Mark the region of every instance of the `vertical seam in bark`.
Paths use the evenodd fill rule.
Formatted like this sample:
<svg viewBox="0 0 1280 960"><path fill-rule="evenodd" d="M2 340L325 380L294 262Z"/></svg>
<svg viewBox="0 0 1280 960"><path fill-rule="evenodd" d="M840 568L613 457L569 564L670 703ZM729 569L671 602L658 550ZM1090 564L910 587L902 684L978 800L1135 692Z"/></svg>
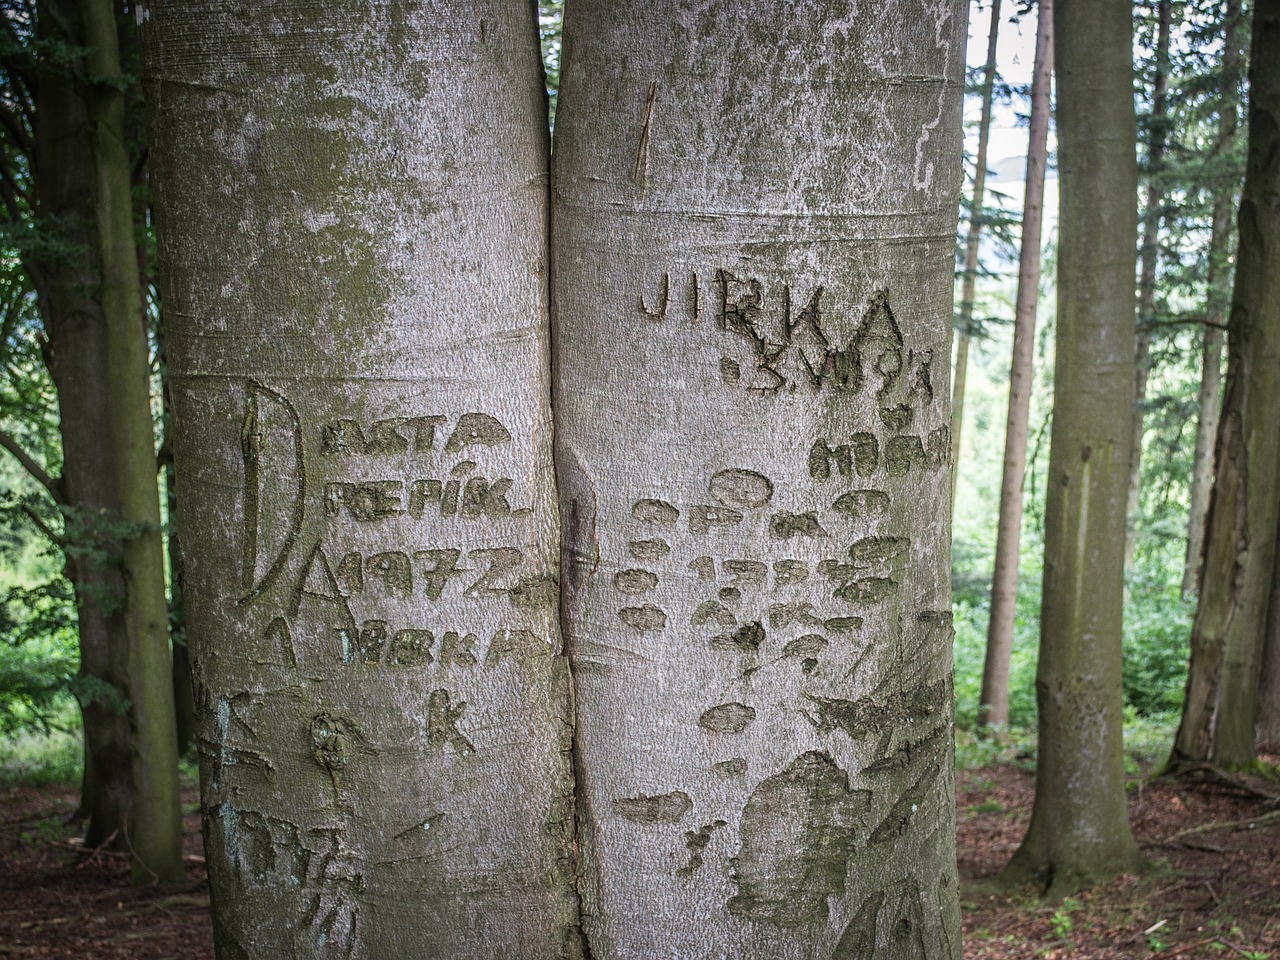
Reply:
<svg viewBox="0 0 1280 960"><path fill-rule="evenodd" d="M566 960L594 960L591 944L583 924L585 876L582 863L581 840L587 813L580 785L585 779L579 743L574 655L565 592L574 589L572 561L566 563L565 542L573 543L561 508L560 530L558 614L565 670L565 722L568 727L569 780L568 789L569 816L566 822L567 834L565 838L569 870L567 878L573 913L563 947ZM546 198L548 341L548 368L552 373L549 407L553 444L557 420L555 391L557 312L555 297L554 217L553 210L555 191L553 178L548 174ZM556 503L562 506L559 461L553 456L552 479ZM591 537L595 538L595 501L593 488ZM589 579L599 564L599 552L597 548L597 562L584 579ZM550 138L547 142L547 158L549 167L551 144ZM646 113L646 138L649 117Z"/></svg>
<svg viewBox="0 0 1280 960"><path fill-rule="evenodd" d="M585 794L579 787L586 779L579 736L575 671L575 646L565 596L565 587L576 592L572 574L562 571L560 622L563 641L568 699L566 706L566 722L569 728L570 792L569 798L572 813L569 824L569 836L570 886L575 908L573 940L566 944L571 960L592 960L593 955L589 938L583 924L585 895L584 888L588 881L582 859L581 837L589 820ZM596 540L595 518L597 506L593 487L589 538ZM589 580L599 565L598 540L596 564L582 579ZM576 531L568 538L571 546L577 540Z"/></svg>

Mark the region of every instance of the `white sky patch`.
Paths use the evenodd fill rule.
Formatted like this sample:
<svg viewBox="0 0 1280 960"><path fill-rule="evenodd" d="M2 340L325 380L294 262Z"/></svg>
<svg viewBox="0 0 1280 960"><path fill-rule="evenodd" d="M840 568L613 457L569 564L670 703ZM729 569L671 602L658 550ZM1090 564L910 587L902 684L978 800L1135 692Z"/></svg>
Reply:
<svg viewBox="0 0 1280 960"><path fill-rule="evenodd" d="M1020 217L1023 200L1028 128L1018 123L1018 114L1026 115L1030 109L1029 98L1016 95L1012 104L996 102L993 108L988 154L987 205L991 204L991 191L1007 195L1004 205ZM1016 23L1010 22L1011 1L1002 5L996 64L998 74L1009 86L1029 88L1032 79L1038 13L1034 11ZM967 57L968 67L981 71L985 63L987 40L990 27L990 4L988 0L982 7L971 11ZM1056 169L1051 165L1046 174L1042 239L1047 241L1056 235L1058 206L1058 185ZM965 149L971 157L976 151L981 104L978 96L969 96L965 104ZM1050 156L1056 149L1055 131L1051 123L1049 134ZM995 254L984 244L983 258ZM972 186L970 181L964 189L971 194Z"/></svg>

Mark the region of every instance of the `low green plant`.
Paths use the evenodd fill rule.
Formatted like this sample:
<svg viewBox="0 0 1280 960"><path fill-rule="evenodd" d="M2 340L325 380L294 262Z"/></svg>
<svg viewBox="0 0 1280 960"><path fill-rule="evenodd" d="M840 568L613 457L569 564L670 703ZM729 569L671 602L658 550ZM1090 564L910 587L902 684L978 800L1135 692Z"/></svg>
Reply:
<svg viewBox="0 0 1280 960"><path fill-rule="evenodd" d="M1078 901L1068 896L1061 903L1050 918L1050 924L1053 928L1056 935L1061 939L1065 939L1075 926L1070 914L1078 910L1080 905Z"/></svg>
<svg viewBox="0 0 1280 960"><path fill-rule="evenodd" d="M1180 719L1180 713L1176 711L1147 714L1142 714L1133 705L1125 705L1124 739L1126 774L1132 777L1148 776L1168 759Z"/></svg>
<svg viewBox="0 0 1280 960"><path fill-rule="evenodd" d="M957 729L956 734L956 762L959 769L977 769L990 766L1013 765L1028 769L1034 769L1036 753L1036 743L1034 730L1015 728L998 735L979 735L968 729Z"/></svg>
<svg viewBox="0 0 1280 960"><path fill-rule="evenodd" d="M36 786L77 782L82 775L83 747L80 733L75 724L78 719L75 708L68 708L68 715L62 718L66 728L46 731L27 730L0 739L0 785L18 785Z"/></svg>

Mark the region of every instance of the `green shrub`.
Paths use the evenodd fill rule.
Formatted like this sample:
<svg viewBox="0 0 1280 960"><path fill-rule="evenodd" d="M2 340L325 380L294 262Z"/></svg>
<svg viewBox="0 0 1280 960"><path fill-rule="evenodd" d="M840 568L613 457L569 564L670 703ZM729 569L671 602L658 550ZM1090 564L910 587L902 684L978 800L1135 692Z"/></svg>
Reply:
<svg viewBox="0 0 1280 960"><path fill-rule="evenodd" d="M63 722L59 728L52 728L47 732L28 730L0 738L0 785L13 785L40 786L57 783L73 783L79 780L82 772L83 748L77 707L68 706L60 718Z"/></svg>
<svg viewBox="0 0 1280 960"><path fill-rule="evenodd" d="M74 703L71 688L78 666L78 647L70 585L65 579L59 578L35 587L12 587L0 595L0 735L12 735L25 731L49 732L65 726L65 716Z"/></svg>

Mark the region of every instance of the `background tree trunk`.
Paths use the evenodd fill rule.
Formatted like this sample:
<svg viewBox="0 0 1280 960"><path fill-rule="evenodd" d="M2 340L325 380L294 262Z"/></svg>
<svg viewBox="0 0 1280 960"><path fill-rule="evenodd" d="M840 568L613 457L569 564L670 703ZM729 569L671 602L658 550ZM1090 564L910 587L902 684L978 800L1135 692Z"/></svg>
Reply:
<svg viewBox="0 0 1280 960"><path fill-rule="evenodd" d="M1208 517L1202 586L1191 636L1191 658L1183 713L1170 764L1173 769L1206 761L1229 769L1246 766L1255 760L1255 709L1275 557L1277 522L1280 506L1280 431L1276 430L1275 411L1280 408L1280 216L1274 200L1280 193L1280 74L1273 65L1280 61L1280 0L1258 0L1254 8L1249 98L1247 166L1239 216L1239 244L1229 326L1226 395L1217 439L1215 480Z"/></svg>
<svg viewBox="0 0 1280 960"><path fill-rule="evenodd" d="M948 523L948 368L967 4L830 4L790 9L721 0L693 12L678 4L584 3L567 11L554 173L557 463L566 533L563 620L575 673L585 927L593 957L960 957L953 829L951 642Z"/></svg>
<svg viewBox="0 0 1280 960"><path fill-rule="evenodd" d="M1198 591L1203 559L1205 526L1214 470L1214 448L1222 405L1222 381L1221 360L1232 272L1229 258L1236 183L1218 187L1213 208L1206 294L1206 323L1203 336L1201 385L1199 390L1197 427L1188 515L1188 547L1182 586L1183 599ZM1238 122L1242 16L1239 0L1226 0L1223 19L1222 94L1219 106L1219 136L1216 150L1221 157L1230 155L1234 146Z"/></svg>
<svg viewBox="0 0 1280 960"><path fill-rule="evenodd" d="M1052 0L1039 0L1022 230L1002 482L986 653L978 719L981 726L1006 731L1009 723L1009 677L1018 589L1020 542L1023 513L1023 487L1026 466L1036 318L1039 298L1044 185L1047 162L1047 137L1051 112L1052 48Z"/></svg>
<svg viewBox="0 0 1280 960"><path fill-rule="evenodd" d="M1164 189L1162 178L1167 132L1167 103L1172 0L1157 0L1157 39L1154 62L1151 114L1148 123L1147 182L1140 254L1140 274L1137 305L1138 323L1135 352L1135 379L1132 411L1134 439L1130 452L1128 497L1126 517L1125 570L1131 568L1136 547L1136 526L1141 507L1141 482L1145 408L1150 365L1150 346L1156 307L1156 282L1159 259L1159 232L1163 217Z"/></svg>
<svg viewBox="0 0 1280 960"><path fill-rule="evenodd" d="M951 448L951 508L953 513L957 487L968 358L971 337L984 202L989 138L996 67L997 47L1001 0L991 0L991 16L985 65L971 213L967 231L956 341L952 401Z"/></svg>
<svg viewBox="0 0 1280 960"><path fill-rule="evenodd" d="M213 1L151 7L144 29L155 177L158 193L181 526L186 533L188 636L196 674L207 848L220 956L271 959L331 952L348 957L546 958L580 956L573 864L568 673L557 630L558 528L551 454L546 282L546 114L533 9L521 1L359 3L342 9L278 0L235 11Z"/></svg>
<svg viewBox="0 0 1280 960"><path fill-rule="evenodd" d="M183 597L183 582L185 575L182 543L176 520L177 513L176 472L171 462L165 467L168 525L167 548L170 590L169 597L169 617L172 639L172 654L173 660L172 679L175 710L175 729L178 754L184 757L196 745L197 733L196 710L191 662L186 637Z"/></svg>
<svg viewBox="0 0 1280 960"><path fill-rule="evenodd" d="M94 170L84 92L66 64L45 60L37 84L34 169L39 210L64 242L35 269L48 344L49 369L58 392L63 458L64 535L68 574L75 590L81 663L78 681L85 741L85 775L80 812L87 817L86 844L127 850L133 742L127 706L129 696L124 581L119 569L119 495L111 430L111 409L105 323L101 305L93 296L100 274L93 210ZM84 45L74 2L45 0L39 11L42 37L76 46Z"/></svg>
<svg viewBox="0 0 1280 960"><path fill-rule="evenodd" d="M181 533L177 523L178 503L177 484L172 452L172 394L169 375L165 325L163 311L159 309L155 330L157 364L159 375L164 431L159 459L164 477L164 495L166 499L166 553L168 564L168 612L172 650L172 679L174 694L177 747L179 756L186 756L196 744L197 732L195 699L190 657L186 641L183 589L185 570Z"/></svg>
<svg viewBox="0 0 1280 960"><path fill-rule="evenodd" d="M1280 532L1278 532L1276 560L1273 565L1273 579L1269 607L1267 631L1264 642L1258 693L1258 700L1255 729L1255 742L1258 750L1273 754L1280 754Z"/></svg>
<svg viewBox="0 0 1280 960"><path fill-rule="evenodd" d="M1136 198L1135 121L1132 92L1131 6L1114 0L1081 0L1055 6L1054 29L1060 193L1060 239L1053 417L1046 511L1041 645L1037 676L1039 740L1035 803L1028 834L1003 875L1007 881L1037 880L1047 885L1050 896L1060 896L1096 880L1139 869L1143 863L1127 821L1122 739L1121 641L1124 543L1116 534L1125 520L1131 422L1115 412L1129 407L1133 389Z"/></svg>
<svg viewBox="0 0 1280 960"><path fill-rule="evenodd" d="M111 0L78 0L88 51L84 60L92 82L87 97L95 175L94 201L102 275L99 295L106 326L107 360L111 374L112 439L115 446L122 519L122 568L125 579L130 715L134 740L132 805L128 839L135 883L184 880L173 695L150 384L150 368L134 229L131 164L127 146L124 109L124 77L120 68L115 7Z"/></svg>

